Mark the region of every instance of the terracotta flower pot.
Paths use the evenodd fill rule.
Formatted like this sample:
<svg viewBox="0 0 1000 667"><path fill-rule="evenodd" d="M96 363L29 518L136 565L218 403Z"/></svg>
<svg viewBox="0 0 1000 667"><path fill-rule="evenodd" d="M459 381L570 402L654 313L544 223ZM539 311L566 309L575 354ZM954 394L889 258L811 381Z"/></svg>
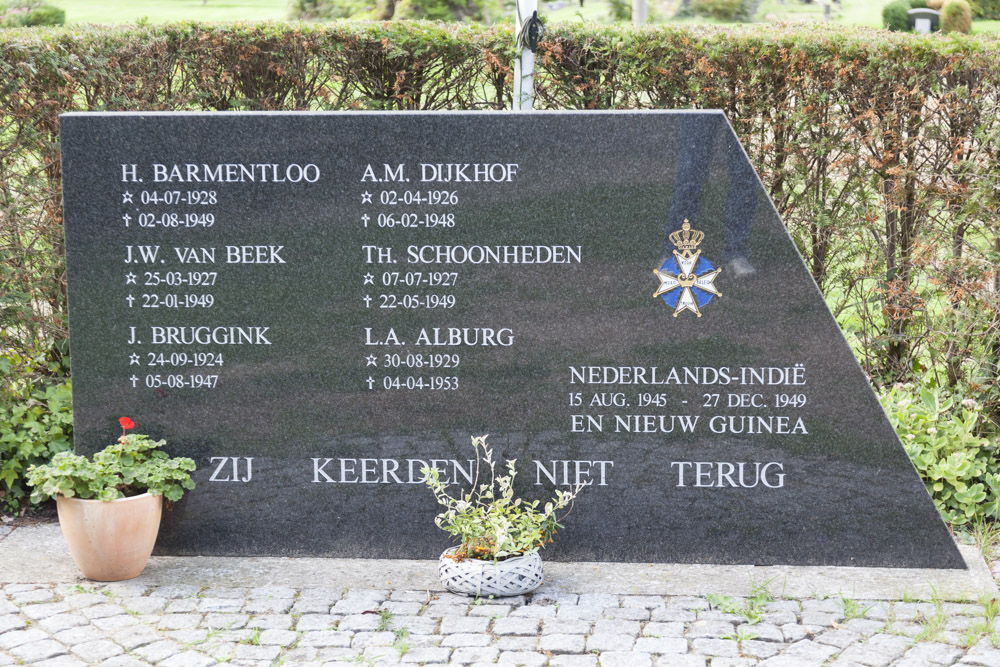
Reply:
<svg viewBox="0 0 1000 667"><path fill-rule="evenodd" d="M85 577L99 581L119 581L134 578L142 572L152 552L158 532L162 509L162 496L147 494L110 501L87 500L57 496L57 507L61 530L73 559Z"/></svg>

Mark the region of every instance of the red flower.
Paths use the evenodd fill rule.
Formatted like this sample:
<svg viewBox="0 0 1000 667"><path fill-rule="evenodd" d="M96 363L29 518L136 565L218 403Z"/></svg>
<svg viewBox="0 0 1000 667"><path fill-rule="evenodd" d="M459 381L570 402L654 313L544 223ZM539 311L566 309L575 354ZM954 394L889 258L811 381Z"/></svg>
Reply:
<svg viewBox="0 0 1000 667"><path fill-rule="evenodd" d="M119 423L123 429L126 431L135 427L135 423L127 417L122 417L119 419Z"/></svg>

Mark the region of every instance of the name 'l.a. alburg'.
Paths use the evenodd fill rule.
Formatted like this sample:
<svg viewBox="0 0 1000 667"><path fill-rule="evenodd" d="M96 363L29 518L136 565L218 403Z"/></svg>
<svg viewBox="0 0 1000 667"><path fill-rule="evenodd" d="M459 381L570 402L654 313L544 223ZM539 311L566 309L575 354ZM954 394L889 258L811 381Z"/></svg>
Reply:
<svg viewBox="0 0 1000 667"><path fill-rule="evenodd" d="M446 326L421 328L413 339L404 338L393 328L378 330L372 327L365 327L365 346L404 346L412 339L415 346L459 347L464 346L473 347L484 346L509 347L514 344L515 335L512 329L507 327L498 328L488 327L459 327Z"/></svg>

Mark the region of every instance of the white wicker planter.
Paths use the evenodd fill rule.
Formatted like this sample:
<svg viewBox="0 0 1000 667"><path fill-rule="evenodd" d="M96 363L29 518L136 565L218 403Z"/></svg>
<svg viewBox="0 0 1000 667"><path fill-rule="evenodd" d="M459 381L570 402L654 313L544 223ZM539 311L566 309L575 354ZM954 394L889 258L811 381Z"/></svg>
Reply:
<svg viewBox="0 0 1000 667"><path fill-rule="evenodd" d="M439 571L442 583L451 592L473 596L493 596L497 597L521 595L535 590L543 583L542 560L537 552L497 562L487 560L467 559L457 562L448 556L457 548L452 548L445 551L439 559Z"/></svg>

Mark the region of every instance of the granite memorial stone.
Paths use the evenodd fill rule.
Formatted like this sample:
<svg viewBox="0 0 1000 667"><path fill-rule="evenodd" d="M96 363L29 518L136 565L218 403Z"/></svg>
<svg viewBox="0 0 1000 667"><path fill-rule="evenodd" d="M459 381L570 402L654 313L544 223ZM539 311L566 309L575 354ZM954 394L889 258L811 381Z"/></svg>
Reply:
<svg viewBox="0 0 1000 667"><path fill-rule="evenodd" d="M90 453L116 437L118 416L131 416L140 432L167 439L171 453L198 460L197 488L165 515L159 553L434 558L449 543L431 523L437 507L418 470L427 464L458 485L472 481L470 436L488 433L498 453L518 460L521 483L528 494L588 481L560 538L544 557L563 560L839 565L956 568L965 567L946 529L722 112L360 113L79 113L61 117L76 445Z"/></svg>
<svg viewBox="0 0 1000 667"><path fill-rule="evenodd" d="M911 9L907 11L909 29L914 32L922 34L928 34L939 30L940 17L940 13L936 10L924 7Z"/></svg>

